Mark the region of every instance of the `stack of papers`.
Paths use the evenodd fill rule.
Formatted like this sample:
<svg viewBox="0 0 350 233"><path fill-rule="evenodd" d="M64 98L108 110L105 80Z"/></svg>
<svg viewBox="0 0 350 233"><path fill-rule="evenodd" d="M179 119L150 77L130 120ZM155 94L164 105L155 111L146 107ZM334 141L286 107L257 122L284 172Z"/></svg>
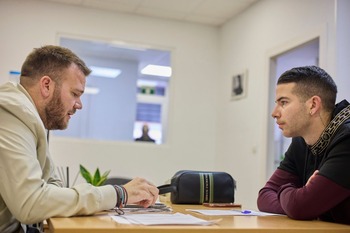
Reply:
<svg viewBox="0 0 350 233"><path fill-rule="evenodd" d="M215 224L215 221L207 221L193 216L188 214L177 213L173 214L158 214L152 213L154 214L128 214L124 215L112 216L111 215L112 219L121 224L126 224L149 225L206 225L204 226L209 225Z"/></svg>
<svg viewBox="0 0 350 233"><path fill-rule="evenodd" d="M145 212L143 213L152 212L172 212L172 209L164 204L160 203L155 203L155 204L147 208L141 207L143 206L135 205L127 205L122 209L124 213L137 212Z"/></svg>

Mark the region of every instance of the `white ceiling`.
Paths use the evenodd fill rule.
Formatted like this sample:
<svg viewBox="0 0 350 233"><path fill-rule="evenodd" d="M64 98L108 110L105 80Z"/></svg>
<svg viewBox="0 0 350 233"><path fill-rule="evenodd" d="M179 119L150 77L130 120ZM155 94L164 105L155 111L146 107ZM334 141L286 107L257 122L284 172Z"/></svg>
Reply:
<svg viewBox="0 0 350 233"><path fill-rule="evenodd" d="M189 22L198 23L213 26L220 26L235 16L249 7L259 0L41 0L44 1L48 1L79 6L83 7L100 9L114 12L138 15Z"/></svg>

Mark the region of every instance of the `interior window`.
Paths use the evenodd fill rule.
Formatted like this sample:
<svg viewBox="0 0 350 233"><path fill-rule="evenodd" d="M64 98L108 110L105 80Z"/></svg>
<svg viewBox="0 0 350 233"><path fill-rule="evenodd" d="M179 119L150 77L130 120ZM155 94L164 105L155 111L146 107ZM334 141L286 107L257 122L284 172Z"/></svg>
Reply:
<svg viewBox="0 0 350 233"><path fill-rule="evenodd" d="M87 79L85 94L82 97L83 109L79 111L72 117L66 130L59 130L51 132L55 136L59 136L89 139L126 141L135 141L135 139L141 137L143 127L147 125L149 137L154 139L156 144L160 144L165 143L167 128L166 124L168 115L167 111L169 99L169 87L171 74L170 55L170 51L150 48L143 46L135 46L119 42L109 41L88 40L66 37L60 37L59 44L70 49L83 59L92 70L91 74Z"/></svg>

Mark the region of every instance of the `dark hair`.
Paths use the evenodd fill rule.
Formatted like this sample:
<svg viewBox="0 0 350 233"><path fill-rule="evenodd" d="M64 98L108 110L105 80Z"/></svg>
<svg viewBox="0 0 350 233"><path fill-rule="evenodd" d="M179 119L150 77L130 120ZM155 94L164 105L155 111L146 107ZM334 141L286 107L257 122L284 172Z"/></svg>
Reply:
<svg viewBox="0 0 350 233"><path fill-rule="evenodd" d="M28 86L33 81L41 77L47 75L51 77L54 81L60 84L62 80L62 74L63 70L68 68L72 63L76 64L86 77L92 72L81 59L69 49L63 47L51 45L47 45L39 48L35 48L27 57L22 66L21 73L21 82L26 83ZM23 78L27 78L24 82Z"/></svg>
<svg viewBox="0 0 350 233"><path fill-rule="evenodd" d="M304 101L305 101L315 95L320 97L324 106L325 110L329 112L333 111L335 104L337 92L337 87L331 76L322 69L316 66L306 66L302 67L296 67L289 70L283 73L279 78L277 84L292 83L296 83L293 93L297 94Z"/></svg>

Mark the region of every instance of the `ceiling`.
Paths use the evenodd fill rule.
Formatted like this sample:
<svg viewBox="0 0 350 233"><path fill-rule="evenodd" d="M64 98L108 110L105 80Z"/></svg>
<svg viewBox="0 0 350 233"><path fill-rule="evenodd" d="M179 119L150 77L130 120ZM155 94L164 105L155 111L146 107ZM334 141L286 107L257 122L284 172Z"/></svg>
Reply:
<svg viewBox="0 0 350 233"><path fill-rule="evenodd" d="M73 5L90 8L100 9L118 13L122 13L167 19L196 23L213 26L220 26L259 0L40 0L43 1L48 1L65 4Z"/></svg>

